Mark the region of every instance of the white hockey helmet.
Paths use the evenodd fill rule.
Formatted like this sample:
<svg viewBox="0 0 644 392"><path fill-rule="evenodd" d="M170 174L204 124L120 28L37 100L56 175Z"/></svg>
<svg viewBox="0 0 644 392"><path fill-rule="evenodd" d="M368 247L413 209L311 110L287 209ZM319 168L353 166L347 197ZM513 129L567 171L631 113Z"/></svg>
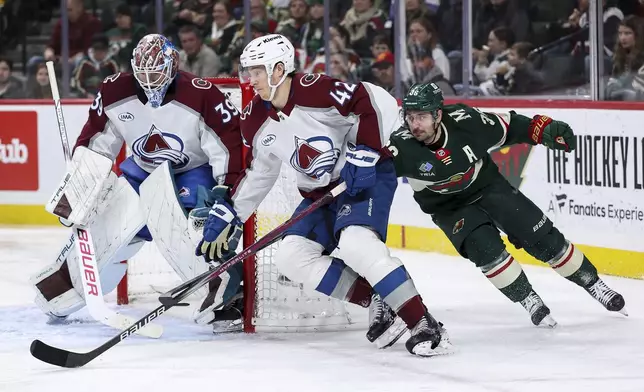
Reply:
<svg viewBox="0 0 644 392"><path fill-rule="evenodd" d="M256 38L246 45L240 57L239 71L239 75L241 83L250 83L250 67L264 66L268 76L268 84L271 89L269 101L273 99L277 87L283 83L287 75L295 71L295 51L293 46L289 40L284 36L279 34L272 34ZM285 69L285 73L277 84L272 85L271 80L275 67L278 63L282 63Z"/></svg>

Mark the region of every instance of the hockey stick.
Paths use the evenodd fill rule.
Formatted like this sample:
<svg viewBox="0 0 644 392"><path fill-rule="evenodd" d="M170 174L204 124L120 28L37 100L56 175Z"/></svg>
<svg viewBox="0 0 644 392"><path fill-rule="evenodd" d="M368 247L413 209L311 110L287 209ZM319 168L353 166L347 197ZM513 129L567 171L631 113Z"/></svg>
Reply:
<svg viewBox="0 0 644 392"><path fill-rule="evenodd" d="M96 261L94 243L89 229L78 225L72 225L72 236L67 243L73 242L78 257L79 269L86 305L91 316L96 320L115 329L123 329L132 324L135 319L119 314L109 309L105 303ZM64 158L68 165L72 157L63 114L59 91L55 74L54 63L49 60L46 64L55 108L58 127ZM154 338L158 338L164 333L161 325L150 324L147 328L139 332L142 335Z"/></svg>
<svg viewBox="0 0 644 392"><path fill-rule="evenodd" d="M208 282L223 273L231 267L265 248L283 236L285 231L320 207L330 202L346 189L346 184L341 183L294 217L271 231L256 242L243 250L235 256L222 264L214 270L208 271L182 284L160 297L162 305L152 311L125 330L100 346L88 352L82 353L73 352L47 345L39 340L34 340L31 345L30 352L36 358L44 362L57 366L71 368L82 367L112 347L147 325L153 320L174 306L183 306L187 304L181 302Z"/></svg>

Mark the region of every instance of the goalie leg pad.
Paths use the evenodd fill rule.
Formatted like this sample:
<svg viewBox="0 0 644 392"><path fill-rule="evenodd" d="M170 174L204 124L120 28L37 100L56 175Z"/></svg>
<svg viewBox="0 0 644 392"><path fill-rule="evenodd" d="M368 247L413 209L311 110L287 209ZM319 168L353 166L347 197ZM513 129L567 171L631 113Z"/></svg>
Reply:
<svg viewBox="0 0 644 392"><path fill-rule="evenodd" d="M110 193L112 197L101 205L102 213L90 224L90 230L93 234L98 269L104 293L108 293L114 289L125 273L127 267L121 261L134 255L144 243L138 240L130 243L136 234L144 224L144 216L141 212L138 196L125 179L119 178L115 183L115 189ZM30 280L37 292L36 302L45 313L58 317L64 317L76 311L84 306L82 283L79 270L78 257L70 238L57 257L56 261L33 276Z"/></svg>
<svg viewBox="0 0 644 392"><path fill-rule="evenodd" d="M174 176L168 162L164 162L140 184L139 190L141 201L141 205L147 218L147 226L159 251L177 274L184 282L206 271L209 266L203 260L196 256L194 251L198 242L199 236L192 236L187 212L180 201L180 197L175 186ZM209 292L204 288L199 290L200 296L206 296Z"/></svg>
<svg viewBox="0 0 644 392"><path fill-rule="evenodd" d="M370 283L375 291L405 322L411 329L424 316L425 309L419 294L412 280L400 259L391 256L389 250L376 233L368 228L361 226L348 226L341 232L338 247L338 253L347 264Z"/></svg>

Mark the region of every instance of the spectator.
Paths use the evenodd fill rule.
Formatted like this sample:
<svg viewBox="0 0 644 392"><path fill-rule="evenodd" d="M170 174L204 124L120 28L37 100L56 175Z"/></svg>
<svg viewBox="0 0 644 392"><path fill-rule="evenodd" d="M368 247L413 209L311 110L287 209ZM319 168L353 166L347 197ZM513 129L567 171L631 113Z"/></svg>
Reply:
<svg viewBox="0 0 644 392"><path fill-rule="evenodd" d="M308 19L308 4L303 0L291 0L289 9L290 13L290 18L284 21L280 22L276 30L276 33L281 34L288 38L294 46L296 50L299 49L303 49L302 43L304 42L304 32L308 27L307 23Z"/></svg>
<svg viewBox="0 0 644 392"><path fill-rule="evenodd" d="M213 6L211 30L207 34L206 44L212 48L218 56L225 55L237 32L240 28L239 22L233 18L233 10L231 4L224 0L219 0Z"/></svg>
<svg viewBox="0 0 644 392"><path fill-rule="evenodd" d="M431 55L436 65L441 71L444 77L449 80L450 78L450 63L445 53L439 45L438 36L436 30L432 24L428 19L415 19L410 23L408 35L409 39L408 43L410 56L412 56L412 62L414 59L414 54L419 52L427 50L431 51Z"/></svg>
<svg viewBox="0 0 644 392"><path fill-rule="evenodd" d="M218 75L221 67L221 61L215 52L205 44L204 45L198 29L194 26L186 25L179 30L179 36L181 45L181 49L179 53L180 61L180 69L203 78L208 77L214 77Z"/></svg>
<svg viewBox="0 0 644 392"><path fill-rule="evenodd" d="M544 84L543 77L535 70L533 65L527 58L530 52L533 48L533 44L526 42L518 42L511 47L508 53L508 59L507 64L502 64L496 71L496 78L488 80L481 84L481 90L486 95L524 95L533 94L544 88Z"/></svg>
<svg viewBox="0 0 644 392"><path fill-rule="evenodd" d="M106 77L115 74L119 72L119 66L111 57L109 50L109 41L105 35L96 35L93 39L90 47L86 56L79 64L74 74L72 81L72 87L78 92L81 97L93 99L95 98L101 84Z"/></svg>
<svg viewBox="0 0 644 392"><path fill-rule="evenodd" d="M352 69L359 66L362 62L361 58L357 54L356 52L351 49L349 41L349 34L347 30L340 25L335 25L330 27L329 36L330 34L331 39L329 43L330 53L344 53L348 60L349 66ZM305 68L310 72L325 72L325 48L321 47L318 51L313 63Z"/></svg>
<svg viewBox="0 0 644 392"><path fill-rule="evenodd" d="M178 10L172 22L179 28L188 24L192 24L197 26L202 29L207 29L206 20L209 19L208 16L213 8L213 0L182 0L179 5Z"/></svg>
<svg viewBox="0 0 644 392"><path fill-rule="evenodd" d="M345 14L344 18L340 24L349 32L351 46L360 57L369 58L371 54L370 47L374 36L384 28L387 17L383 11L374 5L374 0L353 0L353 7Z"/></svg>
<svg viewBox="0 0 644 392"><path fill-rule="evenodd" d="M358 79L352 69L352 67L346 54L341 52L339 52L331 55L329 62L330 68L330 72L327 73L334 78L341 80L348 83L357 83Z"/></svg>
<svg viewBox="0 0 644 392"><path fill-rule="evenodd" d="M147 34L147 29L144 25L133 23L131 9L127 3L120 3L115 10L115 20L116 26L105 33L109 41L110 49L113 57L119 65L122 71L129 71L131 68L130 62L134 48L141 38Z"/></svg>
<svg viewBox="0 0 644 392"><path fill-rule="evenodd" d="M478 49L484 45L486 39L492 30L499 27L506 27L512 31L514 36L517 41L530 41L530 22L525 5L526 0L482 0L479 8L476 13L473 29L474 47Z"/></svg>
<svg viewBox="0 0 644 392"><path fill-rule="evenodd" d="M13 69L13 62L8 58L0 57L0 99L15 99L24 98L23 86L19 79L12 75Z"/></svg>
<svg viewBox="0 0 644 392"><path fill-rule="evenodd" d="M324 13L323 0L307 0L309 7L309 22L305 24L304 28L303 39L300 46L305 50L307 58L307 62L311 62L315 57L318 50L324 47Z"/></svg>
<svg viewBox="0 0 644 392"><path fill-rule="evenodd" d="M434 19L436 15L435 13L436 9L430 10L427 3L423 0L406 0L406 4L405 8L406 12L407 29L409 29L411 22L418 19L424 19L429 21L433 24L438 21Z"/></svg>
<svg viewBox="0 0 644 392"><path fill-rule="evenodd" d="M448 57L455 56L457 51L459 55L462 50L462 41L463 33L462 29L463 7L462 0L449 0L449 3L441 14L441 22L436 24L441 42L441 44L448 55Z"/></svg>
<svg viewBox="0 0 644 392"><path fill-rule="evenodd" d="M445 78L440 69L435 63L430 51L426 50L418 53L417 55L413 57L413 75L409 83L410 85L418 83L427 83L432 82L439 86L445 95L456 95L453 87L449 81Z"/></svg>
<svg viewBox="0 0 644 392"><path fill-rule="evenodd" d="M504 27L499 27L490 32L488 37L487 50L476 51L477 61L474 69L474 73L478 79L480 83L496 77L497 70L502 64L507 66L509 49L515 42L513 31ZM492 61L489 60L492 56Z"/></svg>
<svg viewBox="0 0 644 392"><path fill-rule="evenodd" d="M638 17L633 15L624 19L620 24L618 28L618 39L614 51L612 72L606 88L606 98L609 100L642 100L644 97L644 22Z"/></svg>
<svg viewBox="0 0 644 392"><path fill-rule="evenodd" d="M238 71L237 63L246 45L243 29L238 31L233 41L229 46L226 55L221 57L222 63L222 67L224 75L236 75ZM254 39L263 36L267 34L267 24L263 21L253 21L251 24L251 39Z"/></svg>
<svg viewBox="0 0 644 392"><path fill-rule="evenodd" d="M385 34L379 34L374 37L371 47L372 58L376 61L381 54L387 52L393 52L393 51L390 45L390 38ZM357 72L358 77L363 81L372 82L377 81L376 75L373 72L373 62L366 61L361 61L361 64Z"/></svg>
<svg viewBox="0 0 644 392"><path fill-rule="evenodd" d="M270 35L275 32L278 25L277 21L268 15L268 9L264 0L250 0L251 3L250 8L252 21L259 21L267 23L267 30Z"/></svg>
<svg viewBox="0 0 644 392"><path fill-rule="evenodd" d="M67 0L67 9L69 21L69 58L70 64L74 65L81 61L86 52L90 47L92 43L92 37L101 31L101 25L100 21L85 11L84 7L83 0ZM61 50L62 20L59 19L55 26L50 42L44 53L44 60L55 60L56 57L61 55Z"/></svg>
<svg viewBox="0 0 644 392"><path fill-rule="evenodd" d="M512 95L524 95L533 94L543 89L544 85L543 77L534 67L532 63L528 60L528 56L533 49L533 45L528 42L518 42L513 45L510 50L508 56L508 63L512 71L505 79L509 81L506 93ZM504 67L496 72L502 74L503 69L509 69Z"/></svg>
<svg viewBox="0 0 644 392"><path fill-rule="evenodd" d="M44 62L37 63L35 78L28 81L27 85L27 93L26 97L34 99L52 99L52 96L47 67Z"/></svg>
<svg viewBox="0 0 644 392"><path fill-rule="evenodd" d="M580 31L579 41L577 41L573 49L573 54L583 56L586 76L588 75L590 66L589 53L589 31L588 27L589 11L589 0L578 0L578 6L568 18L569 32ZM612 49L616 44L616 35L619 24L624 19L624 15L620 9L616 7L608 5L606 0L602 0L603 8L603 38L606 70L610 69L610 59L613 54Z"/></svg>
<svg viewBox="0 0 644 392"><path fill-rule="evenodd" d="M395 58L391 51L386 51L378 54L371 66L375 84L383 88L393 95L395 94ZM403 94L405 94L408 88L403 81Z"/></svg>

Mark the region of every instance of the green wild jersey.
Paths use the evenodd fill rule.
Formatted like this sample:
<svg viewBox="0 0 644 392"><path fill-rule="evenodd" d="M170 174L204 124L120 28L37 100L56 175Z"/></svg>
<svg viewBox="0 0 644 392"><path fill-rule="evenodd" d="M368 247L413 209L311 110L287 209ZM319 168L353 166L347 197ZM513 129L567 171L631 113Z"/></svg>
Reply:
<svg viewBox="0 0 644 392"><path fill-rule="evenodd" d="M397 177L407 177L414 192L414 198L424 212L430 214L435 212L455 209L478 199L484 188L492 182L503 178L488 152L501 146L519 143L535 143L530 139L528 130L531 119L513 112L502 114L483 112L463 104L444 105L441 124L443 145L435 151L415 139L408 129L401 128L392 134L387 146L393 156Z"/></svg>

